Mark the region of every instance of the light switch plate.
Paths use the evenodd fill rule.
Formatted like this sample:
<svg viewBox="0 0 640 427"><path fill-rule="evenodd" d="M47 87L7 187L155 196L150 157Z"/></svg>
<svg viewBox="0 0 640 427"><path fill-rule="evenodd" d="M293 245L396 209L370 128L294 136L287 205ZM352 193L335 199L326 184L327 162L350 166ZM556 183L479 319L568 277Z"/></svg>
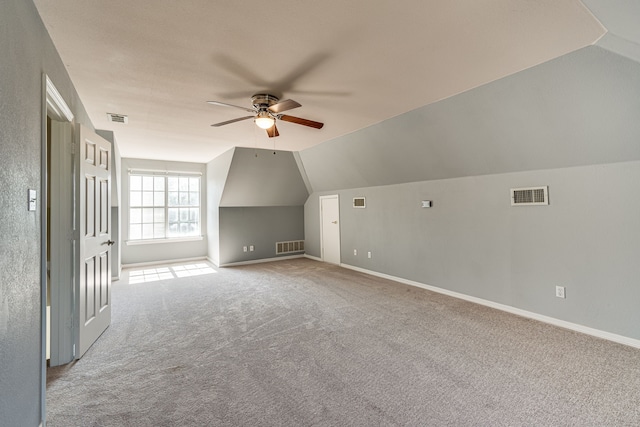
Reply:
<svg viewBox="0 0 640 427"><path fill-rule="evenodd" d="M36 211L37 205L37 194L36 190L32 189L28 189L28 211Z"/></svg>

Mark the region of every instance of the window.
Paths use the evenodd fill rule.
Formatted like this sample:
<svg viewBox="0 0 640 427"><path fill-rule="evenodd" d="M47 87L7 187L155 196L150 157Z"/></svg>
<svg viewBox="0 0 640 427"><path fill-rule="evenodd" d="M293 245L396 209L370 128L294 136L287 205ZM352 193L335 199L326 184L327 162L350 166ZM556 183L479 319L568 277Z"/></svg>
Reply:
<svg viewBox="0 0 640 427"><path fill-rule="evenodd" d="M176 175L161 176L150 174L133 174L129 174L129 241L140 240L167 239L200 236L200 177Z"/></svg>

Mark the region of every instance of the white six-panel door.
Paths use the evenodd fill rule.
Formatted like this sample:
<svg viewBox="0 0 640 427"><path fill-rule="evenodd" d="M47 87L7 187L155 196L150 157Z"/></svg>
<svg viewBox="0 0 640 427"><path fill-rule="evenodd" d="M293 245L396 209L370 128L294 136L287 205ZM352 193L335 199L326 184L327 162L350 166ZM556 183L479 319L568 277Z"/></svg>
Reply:
<svg viewBox="0 0 640 427"><path fill-rule="evenodd" d="M79 253L76 280L76 304L78 316L77 341L76 358L80 358L92 345L110 324L111 316L111 241L110 219L111 209L111 143L83 127L79 125L79 164L78 171L79 183L77 199L79 225Z"/></svg>

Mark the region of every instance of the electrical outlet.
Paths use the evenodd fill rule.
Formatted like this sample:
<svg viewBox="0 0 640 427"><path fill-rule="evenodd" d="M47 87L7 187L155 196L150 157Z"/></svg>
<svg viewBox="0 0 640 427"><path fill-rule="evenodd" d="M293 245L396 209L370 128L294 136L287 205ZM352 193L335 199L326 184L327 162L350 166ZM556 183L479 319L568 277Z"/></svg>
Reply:
<svg viewBox="0 0 640 427"><path fill-rule="evenodd" d="M372 254L369 250L368 254L367 254L369 259L373 258L372 257Z"/></svg>
<svg viewBox="0 0 640 427"><path fill-rule="evenodd" d="M556 286L556 297L561 298L566 298L565 291L565 287L561 286Z"/></svg>
<svg viewBox="0 0 640 427"><path fill-rule="evenodd" d="M247 252L248 249L247 246L243 246L243 252Z"/></svg>
<svg viewBox="0 0 640 427"><path fill-rule="evenodd" d="M249 251L253 252L251 251L254 251L254 245L250 245L249 250Z"/></svg>
<svg viewBox="0 0 640 427"><path fill-rule="evenodd" d="M355 257L356 255L357 257L357 249L354 249L353 253Z"/></svg>

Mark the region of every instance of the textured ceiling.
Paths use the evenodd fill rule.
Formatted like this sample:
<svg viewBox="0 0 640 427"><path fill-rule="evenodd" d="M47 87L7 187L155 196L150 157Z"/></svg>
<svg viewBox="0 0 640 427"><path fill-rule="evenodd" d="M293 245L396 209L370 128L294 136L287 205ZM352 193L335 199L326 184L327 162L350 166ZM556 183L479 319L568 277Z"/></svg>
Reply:
<svg viewBox="0 0 640 427"><path fill-rule="evenodd" d="M541 63L595 42L607 31L578 0L463 0L449 2L431 0L383 1L364 0L309 2L285 0L232 2L205 0L110 1L86 0L34 0L95 127L114 131L123 157L206 162L234 146L302 150ZM280 137L270 139L249 120L214 129L210 124L245 115L242 111L206 104L211 99L248 107L251 94L265 90L300 102L303 107L290 111L292 115L325 122L325 128L317 130L289 123L279 123ZM107 112L129 115L129 125L108 123Z"/></svg>

